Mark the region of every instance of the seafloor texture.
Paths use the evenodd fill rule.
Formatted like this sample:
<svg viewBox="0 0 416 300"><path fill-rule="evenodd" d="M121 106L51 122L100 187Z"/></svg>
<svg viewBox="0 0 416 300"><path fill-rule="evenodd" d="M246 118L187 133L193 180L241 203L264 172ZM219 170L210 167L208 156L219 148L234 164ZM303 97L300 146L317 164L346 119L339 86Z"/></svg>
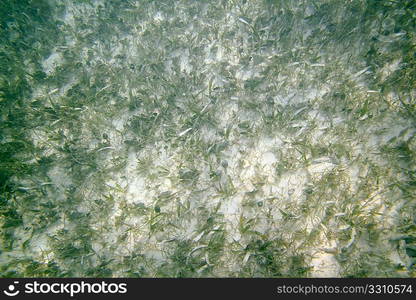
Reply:
<svg viewBox="0 0 416 300"><path fill-rule="evenodd" d="M416 276L416 152L415 125L416 113L415 2L410 0L390 1L361 0L175 1L57 1L3 0L0 4L0 232L0 276L217 277L365 277L369 276L412 277Z"/></svg>

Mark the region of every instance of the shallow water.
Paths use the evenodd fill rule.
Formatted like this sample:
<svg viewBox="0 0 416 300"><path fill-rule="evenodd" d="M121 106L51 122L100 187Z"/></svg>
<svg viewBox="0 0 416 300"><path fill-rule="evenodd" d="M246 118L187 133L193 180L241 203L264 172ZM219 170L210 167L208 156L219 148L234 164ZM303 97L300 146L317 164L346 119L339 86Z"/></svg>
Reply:
<svg viewBox="0 0 416 300"><path fill-rule="evenodd" d="M60 1L3 1L0 5L0 112L1 237L0 268L2 276L112 277L414 277L415 273L415 107L415 19L412 1L348 1L268 1Z"/></svg>

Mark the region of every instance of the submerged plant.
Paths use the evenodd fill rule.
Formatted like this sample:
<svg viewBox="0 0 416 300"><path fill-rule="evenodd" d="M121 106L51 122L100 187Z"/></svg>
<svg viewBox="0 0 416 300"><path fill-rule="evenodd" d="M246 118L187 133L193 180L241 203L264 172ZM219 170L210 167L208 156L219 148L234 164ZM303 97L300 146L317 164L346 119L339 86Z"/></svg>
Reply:
<svg viewBox="0 0 416 300"><path fill-rule="evenodd" d="M415 209L415 45L413 1L327 1L177 1L168 5L159 1L81 1L10 1L0 3L0 274L4 277L283 277L368 277L414 277L416 252Z"/></svg>

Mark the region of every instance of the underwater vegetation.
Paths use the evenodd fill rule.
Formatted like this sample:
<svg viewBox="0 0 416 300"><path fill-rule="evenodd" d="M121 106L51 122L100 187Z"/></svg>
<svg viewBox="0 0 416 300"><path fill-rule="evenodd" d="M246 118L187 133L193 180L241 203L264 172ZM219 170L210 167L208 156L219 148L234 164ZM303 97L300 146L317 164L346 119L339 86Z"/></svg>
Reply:
<svg viewBox="0 0 416 300"><path fill-rule="evenodd" d="M416 2L409 0L328 0L136 1L2 0L0 4L0 277L416 277Z"/></svg>

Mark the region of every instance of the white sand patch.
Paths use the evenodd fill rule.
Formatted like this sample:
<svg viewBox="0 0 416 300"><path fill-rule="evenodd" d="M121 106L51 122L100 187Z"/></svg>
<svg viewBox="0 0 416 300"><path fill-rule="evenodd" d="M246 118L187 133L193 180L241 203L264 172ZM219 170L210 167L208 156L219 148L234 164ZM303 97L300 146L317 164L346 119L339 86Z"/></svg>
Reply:
<svg viewBox="0 0 416 300"><path fill-rule="evenodd" d="M47 251L50 249L49 238L49 237L54 235L57 231L65 228L64 223L62 222L58 222L48 227L45 233L41 234L35 234L36 238L32 238L31 241L31 251L37 252L39 254L43 254L46 259L46 263L51 259L52 259L51 255L54 254Z"/></svg>
<svg viewBox="0 0 416 300"><path fill-rule="evenodd" d="M224 128L229 124L236 115L239 109L237 101L226 101L228 102L224 103L223 109L219 110L217 115L217 119L220 123L220 126Z"/></svg>
<svg viewBox="0 0 416 300"><path fill-rule="evenodd" d="M403 59L399 58L390 63L385 65L381 70L381 80L384 80L389 76L400 68L401 60Z"/></svg>
<svg viewBox="0 0 416 300"><path fill-rule="evenodd" d="M129 180L129 182L127 188L127 192L125 196L125 199L130 203L146 203L148 198L146 196L145 186L145 182L143 178L138 177L134 177Z"/></svg>
<svg viewBox="0 0 416 300"><path fill-rule="evenodd" d="M42 66L44 70L44 72L48 75L52 74L58 66L62 64L63 60L62 54L55 52L53 52L49 57L42 62Z"/></svg>
<svg viewBox="0 0 416 300"><path fill-rule="evenodd" d="M240 215L242 207L241 208L242 195L235 195L235 196L229 199L222 201L221 200L221 205L220 212L224 214L225 218L225 219L228 223L233 224L235 225L239 215Z"/></svg>
<svg viewBox="0 0 416 300"><path fill-rule="evenodd" d="M165 18L162 12L158 11L157 13L156 11L156 15L155 13L153 20L154 18L155 23L160 23L165 20Z"/></svg>
<svg viewBox="0 0 416 300"><path fill-rule="evenodd" d="M310 174L315 177L321 175L322 175L330 171L336 167L336 166L329 157L320 157L322 158L315 159L307 169Z"/></svg>
<svg viewBox="0 0 416 300"><path fill-rule="evenodd" d="M310 264L313 268L311 272L311 277L325 278L336 277L340 277L340 266L336 259L335 260L335 255L321 251L315 255Z"/></svg>
<svg viewBox="0 0 416 300"><path fill-rule="evenodd" d="M303 192L304 188L308 182L309 177L306 170L301 169L295 171L287 172L281 176L279 181L273 188L274 192L279 196L287 199L291 201L301 202L303 199Z"/></svg>
<svg viewBox="0 0 416 300"><path fill-rule="evenodd" d="M208 126L203 126L200 130L200 135L202 140L206 143L211 143L218 139L218 135L217 131L213 128L207 127Z"/></svg>
<svg viewBox="0 0 416 300"><path fill-rule="evenodd" d="M55 186L61 189L63 189L71 185L72 181L70 176L68 176L67 172L63 166L55 166L50 170L48 172L48 176L52 182Z"/></svg>
<svg viewBox="0 0 416 300"><path fill-rule="evenodd" d="M241 194L238 194L226 200L221 204L220 212L224 214L225 227L227 234L227 240L230 242L236 240L238 241L241 237L241 236L238 230L238 224L240 216L243 210L241 203L242 203L243 197Z"/></svg>
<svg viewBox="0 0 416 300"><path fill-rule="evenodd" d="M271 165L278 161L277 160L276 156L271 152L264 152L261 159L261 163L264 165Z"/></svg>
<svg viewBox="0 0 416 300"><path fill-rule="evenodd" d="M189 54L189 50L187 49L184 51L183 51L180 57L180 68L181 72L183 72L189 74L192 70L193 67L192 66L190 63Z"/></svg>

